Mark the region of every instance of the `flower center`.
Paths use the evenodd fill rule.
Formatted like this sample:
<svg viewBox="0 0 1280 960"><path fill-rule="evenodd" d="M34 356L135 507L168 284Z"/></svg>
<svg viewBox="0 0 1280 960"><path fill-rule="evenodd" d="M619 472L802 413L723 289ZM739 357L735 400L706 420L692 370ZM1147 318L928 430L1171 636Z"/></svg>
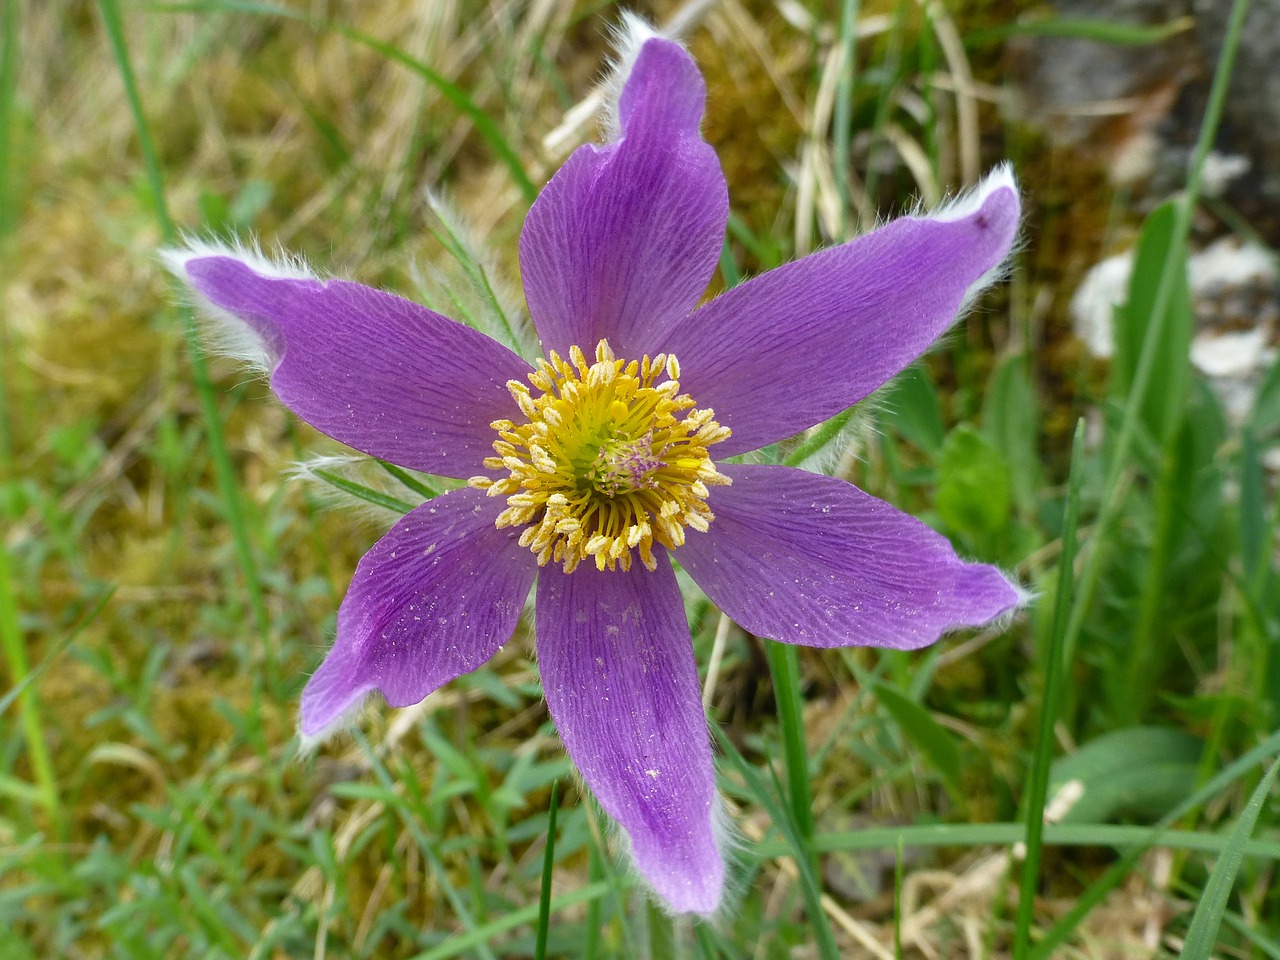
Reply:
<svg viewBox="0 0 1280 960"><path fill-rule="evenodd" d="M709 485L728 485L730 480L718 472L706 449L731 435L729 429L716 423L712 409L696 409L692 398L679 393L677 358L663 354L632 362L617 359L605 339L600 341L591 364L577 345L570 348L568 361L552 352L527 379L534 389L514 379L506 384L528 422L518 424L502 419L491 424L501 438L493 443L497 456L484 460L486 468L510 471L504 478L472 477L468 483L492 496L507 496L507 507L497 518L497 528L527 525L518 542L534 551L540 566L554 560L568 573L587 557L593 557L598 570L630 569L634 549L647 569L654 570L653 542L672 550L685 542L685 526L705 533L713 515L706 503Z"/></svg>

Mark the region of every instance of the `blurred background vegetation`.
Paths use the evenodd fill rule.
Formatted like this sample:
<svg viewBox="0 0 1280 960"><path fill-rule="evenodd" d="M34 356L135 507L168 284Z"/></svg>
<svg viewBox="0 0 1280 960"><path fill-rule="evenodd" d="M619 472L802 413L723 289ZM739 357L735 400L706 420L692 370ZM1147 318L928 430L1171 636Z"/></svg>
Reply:
<svg viewBox="0 0 1280 960"><path fill-rule="evenodd" d="M1262 767L1280 746L1280 581L1275 574L1280 424L1274 175L1265 165L1267 123L1234 91L1212 155L1195 151L1232 4L1040 4L1019 0L732 0L637 3L630 8L681 30L708 79L706 137L720 152L733 209L716 289L953 193L1008 158L1026 190L1025 238L1009 282L989 293L940 348L845 420L794 447L946 532L963 554L1013 570L1039 597L1007 630L956 636L923 653L800 650L801 714L780 728L769 653L690 590L688 606L712 715L722 726L722 786L742 826L737 913L720 927L656 919L610 853L606 825L578 790L544 707L525 629L489 665L407 710L368 709L359 734L299 759L294 738L297 694L325 651L352 567L393 516L383 508L331 509L343 490L293 476L294 462L342 450L297 421L232 363L192 353L192 328L154 254L179 232L262 238L334 273L431 301L467 303L486 281L517 291L516 241L532 192L594 128L590 108L619 8L606 0L413 0L159 3L4 0L0 99L0 469L0 958L534 956L552 783L563 790L552 860L549 956L616 957L843 957L1170 956L1218 941L1219 956L1280 957L1279 812ZM1047 790L1052 827L1018 847ZM1095 265L1116 254L1122 267L1108 297ZM1228 267L1188 258L1218 242ZM811 804L779 765L808 778ZM1043 695L1057 662L1062 695ZM1247 92L1271 81L1237 73ZM800 729L802 754L781 746Z"/></svg>

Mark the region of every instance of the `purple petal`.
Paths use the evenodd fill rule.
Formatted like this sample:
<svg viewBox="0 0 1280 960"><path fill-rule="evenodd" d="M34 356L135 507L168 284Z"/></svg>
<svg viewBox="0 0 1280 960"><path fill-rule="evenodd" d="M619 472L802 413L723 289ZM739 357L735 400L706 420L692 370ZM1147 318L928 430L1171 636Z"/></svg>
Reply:
<svg viewBox="0 0 1280 960"><path fill-rule="evenodd" d="M628 832L637 870L658 895L678 912L712 913L720 901L725 867L713 833L718 808L712 756L700 696L696 666L681 596L667 556L657 549L658 568L652 573L637 563L628 571L600 571L585 563L567 576L554 563L540 570L536 619L539 666L548 706L571 757L606 812Z"/></svg>
<svg viewBox="0 0 1280 960"><path fill-rule="evenodd" d="M698 135L706 86L690 56L674 42L655 37L642 46L618 102L622 138L606 145L587 144L575 151L542 192L531 209L520 240L520 259L527 302L544 348L565 354L574 343L588 352L604 337L620 356L637 357L651 348L671 324L688 314L706 288L718 261L728 214L727 187L714 151Z"/></svg>
<svg viewBox="0 0 1280 960"><path fill-rule="evenodd" d="M466 488L448 492L409 512L362 558L338 614L337 637L331 652L303 690L301 727L304 737L315 737L332 727L371 690L380 690L392 707L414 705L443 684L484 664L512 635L537 570L534 555L517 544L518 530L495 528L496 517L505 504L477 490Z"/></svg>
<svg viewBox="0 0 1280 960"><path fill-rule="evenodd" d="M276 395L300 417L328 435L361 451L419 470L463 479L482 472L481 461L491 455L496 433L488 424L519 413L505 386L507 379L524 380L531 368L508 349L480 333L407 300L356 283L264 275L231 256L197 256L181 262L181 273L224 321L239 324L260 341Z"/></svg>
<svg viewBox="0 0 1280 960"><path fill-rule="evenodd" d="M732 479L732 486L713 488L708 502L715 515L706 534L691 533L675 557L717 606L749 632L779 641L822 647L862 645L912 649L930 644L951 629L981 625L1017 607L1021 595L995 567L958 560L950 542L921 522L841 480L780 466L721 464L718 468Z"/></svg>
<svg viewBox="0 0 1280 960"><path fill-rule="evenodd" d="M816 253L766 273L719 296L676 327L661 349L677 356L682 366L681 387L700 407L712 407L719 422L734 434L716 448L716 457L727 457L777 441L830 417L871 393L922 353L948 327L1008 254L1019 220L1019 200L1008 171L997 171L966 203L932 218L902 218L844 245Z"/></svg>

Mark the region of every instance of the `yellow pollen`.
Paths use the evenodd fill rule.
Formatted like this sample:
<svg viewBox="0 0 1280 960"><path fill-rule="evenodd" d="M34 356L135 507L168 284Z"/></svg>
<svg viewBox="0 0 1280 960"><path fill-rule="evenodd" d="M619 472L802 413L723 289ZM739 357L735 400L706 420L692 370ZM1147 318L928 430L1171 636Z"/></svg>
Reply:
<svg viewBox="0 0 1280 960"><path fill-rule="evenodd" d="M524 526L518 542L535 553L539 566L556 561L568 574L589 556L599 570L630 569L634 551L648 570L655 569L654 542L672 550L685 542L685 527L705 533L714 517L707 504L708 487L732 482L718 471L706 451L731 433L716 422L713 409L696 409L692 398L679 392L677 358L664 354L632 361L618 360L605 339L600 341L591 364L578 346L571 347L567 361L552 351L527 378L531 387L514 379L506 384L527 422L495 421L495 455L483 461L486 468L508 472L503 478L473 477L468 483L492 496L505 496L507 505L497 519L497 528Z"/></svg>

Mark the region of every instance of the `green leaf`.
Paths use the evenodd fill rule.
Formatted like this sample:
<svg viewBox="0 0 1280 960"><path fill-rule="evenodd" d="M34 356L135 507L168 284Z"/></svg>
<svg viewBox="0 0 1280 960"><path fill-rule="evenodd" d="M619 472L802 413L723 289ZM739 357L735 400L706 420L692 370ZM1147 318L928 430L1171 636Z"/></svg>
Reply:
<svg viewBox="0 0 1280 960"><path fill-rule="evenodd" d="M854 408L850 407L818 426L811 435L798 444L785 458L783 462L789 466L803 466L812 461L839 440L844 433L854 413Z"/></svg>
<svg viewBox="0 0 1280 960"><path fill-rule="evenodd" d="M926 757L934 768L941 774L952 791L958 792L960 787L961 761L959 748L953 735L936 722L927 709L892 687L882 684L876 684L874 690L877 700L893 718L905 734Z"/></svg>
<svg viewBox="0 0 1280 960"><path fill-rule="evenodd" d="M1178 258L1172 265L1175 276L1159 343L1155 344L1155 356L1146 394L1142 399L1139 421L1153 439L1162 443L1172 434L1181 420L1186 403L1189 377L1189 352L1193 329L1193 315L1187 279L1184 245L1175 243L1177 207L1173 200L1159 206L1149 214L1141 230L1126 304L1116 311L1114 331L1115 354L1111 370L1111 394L1122 406L1132 389L1144 342L1158 326L1154 314L1161 275L1172 257Z"/></svg>
<svg viewBox="0 0 1280 960"><path fill-rule="evenodd" d="M1195 790L1203 744L1199 739L1179 730L1164 727L1136 726L1105 734L1086 744L1074 753L1055 762L1050 773L1050 796L1070 781L1078 781L1084 788L1083 795L1060 820L1064 823L1098 823L1128 817L1150 822L1158 819Z"/></svg>
<svg viewBox="0 0 1280 960"><path fill-rule="evenodd" d="M1280 430L1280 357L1271 366L1264 377L1250 415L1250 419L1253 430L1261 436L1267 436Z"/></svg>
<svg viewBox="0 0 1280 960"><path fill-rule="evenodd" d="M377 463L388 473L408 489L420 496L425 500L439 496L442 491L429 485L409 471L394 464L378 459Z"/></svg>
<svg viewBox="0 0 1280 960"><path fill-rule="evenodd" d="M883 394L884 407L897 432L914 445L930 455L937 456L942 448L945 436L945 427L936 389L926 370L919 364L913 364L901 373Z"/></svg>
<svg viewBox="0 0 1280 960"><path fill-rule="evenodd" d="M1259 595L1258 588L1269 575L1268 556L1272 533L1267 516L1266 483L1259 445L1251 429L1246 424L1241 433L1241 447L1239 513L1240 550L1245 583Z"/></svg>
<svg viewBox="0 0 1280 960"><path fill-rule="evenodd" d="M971 427L962 424L951 431L943 445L937 471L936 509L943 522L954 531L980 537L996 534L1007 528L1010 522L1011 500L1010 470L1004 456L990 441Z"/></svg>
<svg viewBox="0 0 1280 960"><path fill-rule="evenodd" d="M1025 357L1015 355L1007 357L999 363L992 375L983 410L983 433L1002 454L1008 467L1013 497L1023 517L1032 516L1038 505L1042 479L1039 460L1036 453L1039 436L1038 399L1029 377Z"/></svg>

